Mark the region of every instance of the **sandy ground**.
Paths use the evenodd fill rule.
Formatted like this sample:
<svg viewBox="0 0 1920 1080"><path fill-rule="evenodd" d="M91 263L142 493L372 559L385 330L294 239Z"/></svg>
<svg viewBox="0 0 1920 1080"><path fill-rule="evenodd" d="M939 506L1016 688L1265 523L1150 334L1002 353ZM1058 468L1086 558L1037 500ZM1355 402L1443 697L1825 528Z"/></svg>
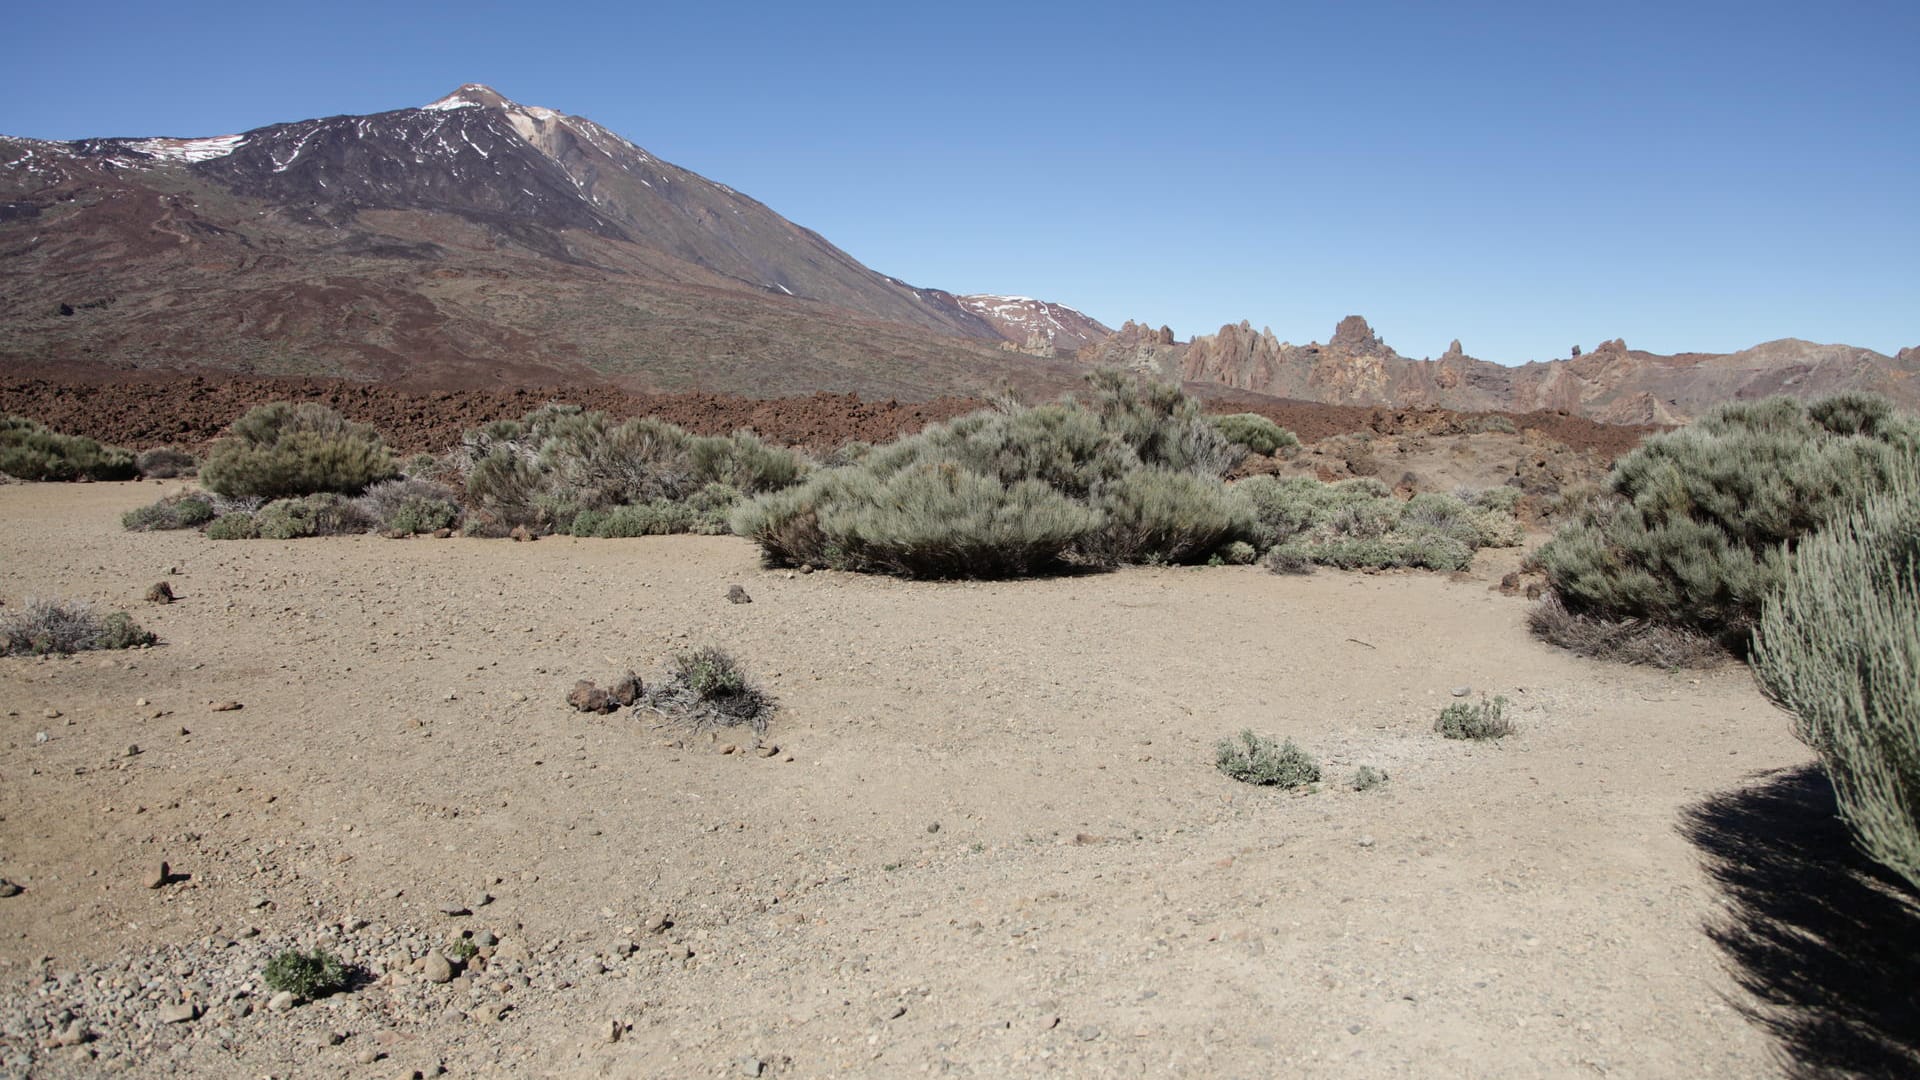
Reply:
<svg viewBox="0 0 1920 1080"><path fill-rule="evenodd" d="M1722 902L1677 823L1687 806L1809 757L1740 667L1692 675L1603 666L1540 645L1523 630L1524 602L1488 589L1514 557L1484 554L1470 581L1415 574L1275 576L1255 568L1148 569L1024 583L940 584L763 570L739 538L233 541L119 531L117 514L161 494L153 483L0 486L0 600L55 595L129 609L164 641L148 651L0 662L0 871L26 890L0 902L0 997L35 1006L53 973L160 947L260 933L296 937L354 918L448 934L480 926L549 957L606 957L565 987L414 986L415 1013L377 1007L406 974L263 1021L145 1025L145 1053L35 1052L33 1072L384 1077L443 1066L450 1075L1472 1076L1751 1077L1775 1073L1774 1050L1703 928ZM781 700L767 756L719 751L752 735L685 736L645 712L586 717L561 702L575 678L661 672L671 652L707 642L731 649ZM1243 727L1294 739L1323 759L1330 781L1303 795L1242 786L1212 768L1214 741ZM1512 698L1520 734L1494 746L1442 741L1430 728L1458 685ZM1389 771L1385 787L1357 793L1342 783L1361 762ZM151 890L140 879L161 858L185 879ZM485 891L496 899L465 917L439 911ZM139 600L164 578L181 598L168 607ZM345 1039L310 1041L315 1016ZM737 582L755 602L725 602ZM474 1020L478 998L504 1004Z"/></svg>

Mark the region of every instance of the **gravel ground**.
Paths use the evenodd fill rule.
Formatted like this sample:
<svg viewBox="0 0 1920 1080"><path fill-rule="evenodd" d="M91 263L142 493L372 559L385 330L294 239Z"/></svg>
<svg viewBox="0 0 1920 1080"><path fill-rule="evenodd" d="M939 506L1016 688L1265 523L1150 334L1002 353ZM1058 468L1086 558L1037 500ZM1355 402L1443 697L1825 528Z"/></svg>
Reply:
<svg viewBox="0 0 1920 1080"><path fill-rule="evenodd" d="M1678 826L1689 808L1808 759L1741 668L1688 674L1605 667L1550 649L1524 633L1525 603L1491 589L1515 558L1488 553L1470 575L1271 575L1252 567L1149 569L1021 583L937 584L763 570L738 538L234 541L119 531L117 514L161 494L152 483L0 487L0 602L61 595L129 609L163 641L146 651L0 660L0 870L21 891L0 898L0 1070L10 1075L414 1076L848 1075L1750 1077L1776 1073L1775 1047L1703 926L1725 915L1723 898ZM661 678L673 653L704 643L730 649L781 704L763 739L738 729L693 733L642 709L583 715L563 701L577 679ZM1294 739L1321 759L1327 779L1306 793L1246 787L1212 768L1213 743L1245 727ZM261 972L287 947L326 947L355 968L347 992L277 1010ZM1432 723L1458 687L1510 697L1519 733L1491 746L1438 739ZM1343 783L1363 763L1391 776L1369 792ZM180 598L168 606L140 601L162 579Z"/></svg>

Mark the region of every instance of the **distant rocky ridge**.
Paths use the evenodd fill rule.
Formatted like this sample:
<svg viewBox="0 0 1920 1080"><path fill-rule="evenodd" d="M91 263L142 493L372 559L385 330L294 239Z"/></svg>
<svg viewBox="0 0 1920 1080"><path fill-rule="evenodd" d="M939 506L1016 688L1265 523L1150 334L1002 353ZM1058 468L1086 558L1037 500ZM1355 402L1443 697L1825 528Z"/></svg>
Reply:
<svg viewBox="0 0 1920 1080"><path fill-rule="evenodd" d="M1687 353L1669 356L1629 349L1623 340L1607 341L1582 356L1509 367L1474 358L1456 340L1440 358L1416 360L1398 355L1359 315L1342 319L1328 342L1294 345L1243 321L1184 343L1130 322L1108 338L1079 350L1078 359L1087 364L1117 364L1166 376L1218 384L1273 396L1334 404L1445 408L1466 411L1559 411L1616 424L1677 424L1721 402L1783 392L1808 398L1851 388L1882 393L1910 408L1920 407L1920 349L1907 348L1893 358L1864 348L1782 339L1730 354Z"/></svg>

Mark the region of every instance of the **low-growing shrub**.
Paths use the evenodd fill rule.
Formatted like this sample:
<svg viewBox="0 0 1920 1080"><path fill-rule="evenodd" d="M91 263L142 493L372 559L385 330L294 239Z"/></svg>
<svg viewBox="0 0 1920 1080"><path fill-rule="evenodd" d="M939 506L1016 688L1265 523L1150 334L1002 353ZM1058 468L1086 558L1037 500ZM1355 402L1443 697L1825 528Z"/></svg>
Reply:
<svg viewBox="0 0 1920 1080"><path fill-rule="evenodd" d="M196 528L209 522L216 516L212 500L204 494L196 492L184 492L164 497L154 503L125 512L122 516L122 527L129 531L151 531Z"/></svg>
<svg viewBox="0 0 1920 1080"><path fill-rule="evenodd" d="M237 511L224 514L209 523L204 531L208 538L218 540L256 539L261 535L255 524L253 514L242 511Z"/></svg>
<svg viewBox="0 0 1920 1080"><path fill-rule="evenodd" d="M165 446L141 451L136 458L136 468L142 477L150 479L163 479L196 475L199 463L198 459L190 452L177 447Z"/></svg>
<svg viewBox="0 0 1920 1080"><path fill-rule="evenodd" d="M269 990L290 993L303 1000L316 1000L347 989L349 985L349 970L335 955L317 948L307 954L294 949L283 950L269 959L263 971L263 981Z"/></svg>
<svg viewBox="0 0 1920 1080"><path fill-rule="evenodd" d="M1389 778L1386 772L1369 765L1360 765L1349 780L1349 785L1353 791L1367 791L1383 785Z"/></svg>
<svg viewBox="0 0 1920 1080"><path fill-rule="evenodd" d="M1609 478L1610 495L1562 530L1540 551L1553 589L1570 612L1616 620L1641 619L1713 635L1734 649L1742 649L1766 596L1778 586L1791 550L1801 539L1884 486L1890 473L1920 450L1920 423L1875 395L1849 393L1806 404L1786 396L1722 406L1680 430L1651 437L1615 463Z"/></svg>
<svg viewBox="0 0 1920 1080"><path fill-rule="evenodd" d="M18 654L25 655L67 654L79 651L134 648L155 643L156 637L138 626L125 612L113 612L103 617L98 615L86 603L33 599L20 610L0 613L0 655Z"/></svg>
<svg viewBox="0 0 1920 1080"><path fill-rule="evenodd" d="M1891 477L1888 489L1799 546L1786 569L1782 586L1765 604L1754 639L1752 657L1756 675L1767 697L1794 714L1796 735L1818 753L1833 784L1842 817L1866 854L1920 889L1920 462L1913 462Z"/></svg>
<svg viewBox="0 0 1920 1080"><path fill-rule="evenodd" d="M1272 549L1267 553L1265 564L1270 571L1276 574L1302 576L1314 574L1317 565L1302 549L1283 545Z"/></svg>
<svg viewBox="0 0 1920 1080"><path fill-rule="evenodd" d="M1320 781L1321 771L1318 762L1288 738L1283 744L1245 729L1234 739L1222 739L1215 746L1215 764L1218 769L1233 779L1252 784L1291 788Z"/></svg>
<svg viewBox="0 0 1920 1080"><path fill-rule="evenodd" d="M1419 533L1410 535L1397 534L1374 537L1351 537L1333 536L1323 539L1295 540L1276 548L1273 559L1289 561L1298 559L1342 569L1386 569L1409 568L1442 571L1465 570L1471 563L1474 551L1459 540L1435 533Z"/></svg>
<svg viewBox="0 0 1920 1080"><path fill-rule="evenodd" d="M772 697L756 684L729 653L709 645L673 656L670 676L645 687L641 701L653 711L700 729L719 727L747 726L762 734L777 705Z"/></svg>
<svg viewBox="0 0 1920 1080"><path fill-rule="evenodd" d="M316 403L275 402L252 409L233 423L228 434L215 444L199 473L202 484L220 495L279 499L325 492L356 495L370 485L398 474L393 457L373 428L348 421L333 410Z"/></svg>
<svg viewBox="0 0 1920 1080"><path fill-rule="evenodd" d="M1242 446L1256 454L1270 456L1281 450L1299 445L1299 440L1294 434L1270 419L1253 412L1213 416L1211 422L1229 442Z"/></svg>
<svg viewBox="0 0 1920 1080"><path fill-rule="evenodd" d="M427 533L458 527L464 517L458 494L454 489L430 480L408 476L371 485L354 501L371 528L390 533Z"/></svg>
<svg viewBox="0 0 1920 1080"><path fill-rule="evenodd" d="M1484 700L1476 703L1456 702L1445 707L1435 722L1435 731L1449 739L1488 740L1505 737L1514 731L1513 723L1505 716L1505 709L1509 702L1504 696L1496 696L1491 702Z"/></svg>
<svg viewBox="0 0 1920 1080"><path fill-rule="evenodd" d="M134 456L125 450L105 446L90 438L56 433L35 421L14 415L0 415L0 473L29 481L129 480L138 474Z"/></svg>
<svg viewBox="0 0 1920 1080"><path fill-rule="evenodd" d="M1730 653L1714 638L1696 630L1642 619L1623 619L1570 612L1550 589L1527 614L1528 627L1534 635L1549 643L1593 659L1670 669L1711 667L1730 659Z"/></svg>
<svg viewBox="0 0 1920 1080"><path fill-rule="evenodd" d="M696 436L651 416L617 423L605 414L551 404L518 421L499 421L466 435L461 452L461 468L469 501L480 513L478 532L489 535L515 526L587 536L627 536L674 532L724 532L728 511L744 495L777 491L797 483L806 473L807 461L795 451L769 446L747 430L723 437Z"/></svg>

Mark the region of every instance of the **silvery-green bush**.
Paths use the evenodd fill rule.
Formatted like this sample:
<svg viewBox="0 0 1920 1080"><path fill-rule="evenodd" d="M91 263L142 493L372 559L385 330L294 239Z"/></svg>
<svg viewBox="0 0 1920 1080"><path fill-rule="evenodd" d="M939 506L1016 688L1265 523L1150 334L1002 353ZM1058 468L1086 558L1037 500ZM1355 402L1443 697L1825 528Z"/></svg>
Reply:
<svg viewBox="0 0 1920 1080"><path fill-rule="evenodd" d="M1751 651L1755 674L1767 696L1794 714L1796 735L1819 754L1836 791L1842 815L1868 855L1920 888L1920 465L1910 460L1881 492L1800 545L1784 569L1782 586L1764 604Z"/></svg>

